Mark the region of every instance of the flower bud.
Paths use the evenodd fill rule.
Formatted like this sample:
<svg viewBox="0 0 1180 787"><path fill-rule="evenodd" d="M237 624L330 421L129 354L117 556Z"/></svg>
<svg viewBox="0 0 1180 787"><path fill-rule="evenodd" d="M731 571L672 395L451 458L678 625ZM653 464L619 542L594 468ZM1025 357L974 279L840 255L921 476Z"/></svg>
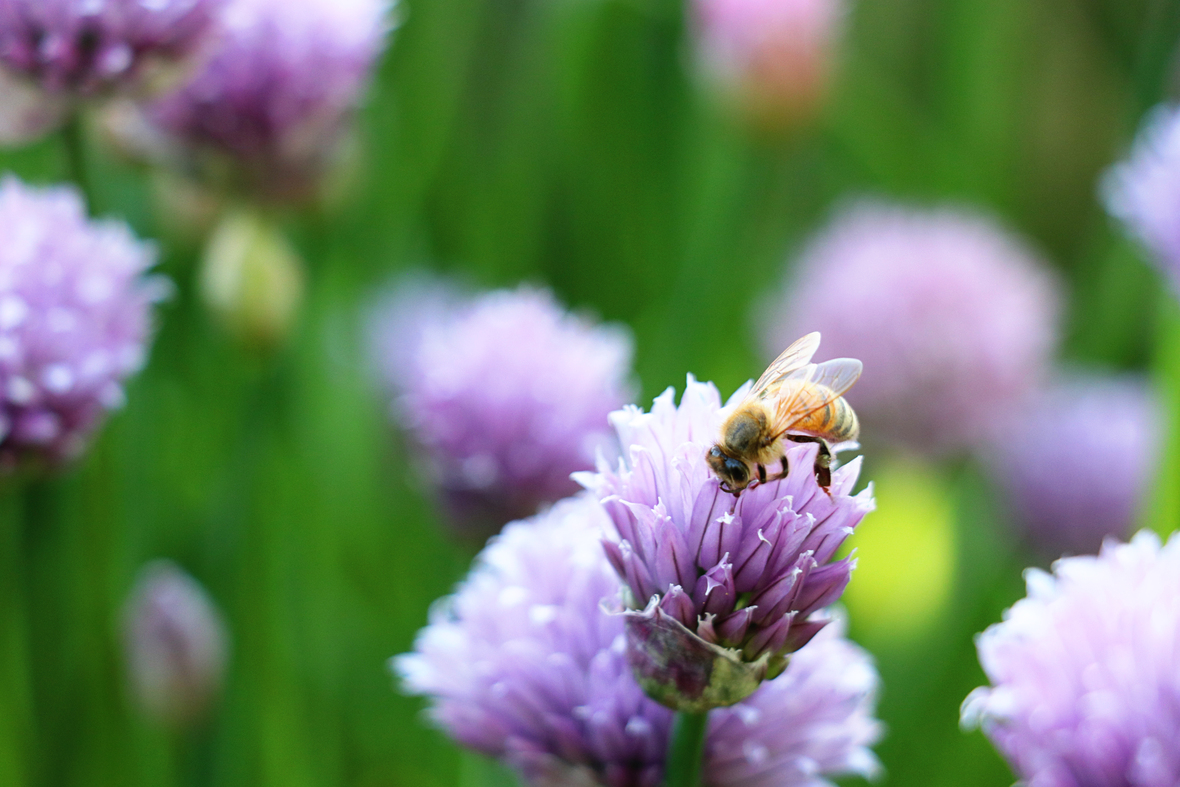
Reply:
<svg viewBox="0 0 1180 787"><path fill-rule="evenodd" d="M694 0L697 54L705 78L757 128L768 131L782 131L810 120L818 112L829 93L837 42L845 14L844 0Z"/></svg>
<svg viewBox="0 0 1180 787"><path fill-rule="evenodd" d="M208 243L200 274L200 290L207 306L226 327L246 344L266 348L281 344L288 334L297 316L303 293L303 264L296 252L277 227L253 210L238 209L229 211L223 218Z"/></svg>
<svg viewBox="0 0 1180 787"><path fill-rule="evenodd" d="M204 715L220 692L227 659L227 636L222 618L203 588L190 576L170 561L156 560L143 568L124 609L125 652L131 689L135 700L143 712L152 719L171 726L181 726L194 722Z"/></svg>

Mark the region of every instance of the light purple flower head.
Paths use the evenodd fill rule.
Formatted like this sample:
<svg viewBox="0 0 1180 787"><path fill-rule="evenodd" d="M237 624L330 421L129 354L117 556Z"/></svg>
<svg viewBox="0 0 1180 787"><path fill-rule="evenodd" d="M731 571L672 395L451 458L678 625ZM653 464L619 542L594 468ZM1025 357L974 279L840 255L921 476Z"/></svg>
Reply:
<svg viewBox="0 0 1180 787"><path fill-rule="evenodd" d="M442 285L418 282L399 293L374 319L373 340L379 366L395 393L394 410L421 450L411 462L439 491L450 518L459 531L484 538L512 520L533 514L539 505L561 499L579 489L569 474L592 467L597 450L610 447L609 413L628 400L632 344L629 334L619 326L599 325L565 311L548 291L525 287L464 298Z"/></svg>
<svg viewBox="0 0 1180 787"><path fill-rule="evenodd" d="M224 36L219 48L187 86L147 108L148 120L178 146L190 166L209 178L227 180L258 195L283 199L302 196L335 159L339 143L358 105L391 26L392 0L230 0L223 15Z"/></svg>
<svg viewBox="0 0 1180 787"><path fill-rule="evenodd" d="M143 275L155 261L155 248L136 239L124 223L112 221L88 221L83 201L72 187L32 188L7 175L0 185L0 293L0 463L10 467L26 455L56 461L76 456L106 411L123 403L122 381L142 367L151 330L151 306L168 291L164 279Z"/></svg>
<svg viewBox="0 0 1180 787"><path fill-rule="evenodd" d="M846 396L861 418L867 443L886 442L920 453L940 455L972 448L1010 417L1015 405L1038 386L1057 343L1057 320L1061 298L1058 281L1020 241L986 217L958 209L914 210L882 203L864 202L844 208L804 249L782 294L767 304L761 339L766 357L773 358L797 336L816 329L823 334L825 348L834 355L860 358L870 370Z"/></svg>
<svg viewBox="0 0 1180 787"><path fill-rule="evenodd" d="M808 118L815 113L829 92L837 45L847 9L844 0L694 0L693 8L697 58L706 78L718 89L732 98L749 119L767 127L775 128Z"/></svg>
<svg viewBox="0 0 1180 787"><path fill-rule="evenodd" d="M162 70L181 69L216 32L216 15L224 0L0 0L0 66L29 80L47 93L85 96L140 87Z"/></svg>
<svg viewBox="0 0 1180 787"><path fill-rule="evenodd" d="M1018 409L996 438L989 454L989 466L1004 492L1010 510L1026 536L1039 551L1056 557L1064 553L1095 553L1106 536L1125 537L1132 528L1151 484L1164 428L1161 407L1144 381L1140 379L1073 375L1036 394L1031 401Z"/></svg>
<svg viewBox="0 0 1180 787"><path fill-rule="evenodd" d="M662 782L672 712L644 695L626 662L623 618L602 610L601 599L618 595L619 581L599 546L604 529L611 524L596 500L584 495L561 502L531 520L513 523L490 543L457 593L432 608L430 625L419 634L414 651L391 662L406 691L431 697L430 718L462 744L510 763L533 785L606 785L610 787L655 787ZM880 724L872 717L878 679L868 654L841 636L836 622L793 658L783 674L734 707L711 714L703 767L705 787L827 787L827 777L846 773L872 774L878 765L868 747L880 737Z"/></svg>
<svg viewBox="0 0 1180 787"><path fill-rule="evenodd" d="M1108 212L1120 220L1130 232L1151 252L1160 268L1171 278L1174 287L1180 288L1180 109L1173 106L1158 106L1145 120L1128 158L1110 169L1102 181L1102 193Z"/></svg>
<svg viewBox="0 0 1180 787"><path fill-rule="evenodd" d="M140 573L124 609L124 644L129 679L134 698L145 714L157 721L171 725L182 725L199 719L219 695L227 658L227 635L220 614L202 587L190 576L170 561L158 560L147 564Z"/></svg>
<svg viewBox="0 0 1180 787"><path fill-rule="evenodd" d="M860 467L859 459L833 472L830 492L820 488L814 473L817 444L803 444L786 451L790 470L786 478L747 488L737 497L724 491L706 461L706 451L717 441L726 412L716 387L690 378L678 407L671 388L656 399L649 414L632 405L610 416L624 452L617 464L601 459L597 473L578 474L579 480L599 497L613 522L615 534L604 542L608 557L630 592L627 614L628 656L640 683L652 697L676 709L695 712L736 703L783 670L787 656L807 643L828 621L816 612L838 600L850 578L854 558L833 560L838 548L874 505L871 488L851 497ZM744 387L728 402L730 408L745 395Z"/></svg>
<svg viewBox="0 0 1180 787"><path fill-rule="evenodd" d="M1177 654L1180 650L1180 539L1175 533L1162 548L1156 535L1145 530L1125 544L1107 540L1098 556L1067 557L1054 563L1052 575L1033 568L1025 573L1029 593L977 639L980 661L992 685L974 690L962 705L964 727L980 726L1028 787L1168 787L1180 783L1180 683L1177 676Z"/></svg>

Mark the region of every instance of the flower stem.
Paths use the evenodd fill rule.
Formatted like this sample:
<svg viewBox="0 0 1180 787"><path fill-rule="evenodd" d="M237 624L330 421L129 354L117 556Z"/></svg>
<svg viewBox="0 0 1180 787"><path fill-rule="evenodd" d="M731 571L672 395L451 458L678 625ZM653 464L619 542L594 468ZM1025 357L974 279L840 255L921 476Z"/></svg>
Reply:
<svg viewBox="0 0 1180 787"><path fill-rule="evenodd" d="M700 773L707 723L708 711L698 713L677 712L674 718L667 759L665 787L697 787L700 783Z"/></svg>
<svg viewBox="0 0 1180 787"><path fill-rule="evenodd" d="M89 212L93 214L95 210L86 158L85 142L80 111L73 111L61 128L61 136L65 154L66 174L69 179L73 180L85 198Z"/></svg>

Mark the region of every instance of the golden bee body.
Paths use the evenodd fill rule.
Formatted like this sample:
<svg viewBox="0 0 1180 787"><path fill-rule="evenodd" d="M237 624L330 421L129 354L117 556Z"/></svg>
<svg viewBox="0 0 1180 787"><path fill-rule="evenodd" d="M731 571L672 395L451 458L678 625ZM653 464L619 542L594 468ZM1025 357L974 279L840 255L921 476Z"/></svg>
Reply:
<svg viewBox="0 0 1180 787"><path fill-rule="evenodd" d="M862 365L855 359L836 359L819 364L810 363L820 341L819 333L812 333L793 343L767 369L722 425L719 440L707 452L707 461L726 489L736 495L756 478L762 483L786 476L786 442L817 442L820 446L815 468L821 487L830 486L831 444L855 440L859 433L859 421L843 395L860 377ZM768 467L780 466L775 475L768 475Z"/></svg>

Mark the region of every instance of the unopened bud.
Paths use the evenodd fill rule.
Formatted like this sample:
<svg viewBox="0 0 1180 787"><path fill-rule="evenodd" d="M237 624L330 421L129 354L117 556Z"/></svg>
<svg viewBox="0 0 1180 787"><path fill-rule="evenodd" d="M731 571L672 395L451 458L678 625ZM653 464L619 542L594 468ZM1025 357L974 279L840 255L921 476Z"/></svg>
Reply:
<svg viewBox="0 0 1180 787"><path fill-rule="evenodd" d="M277 227L253 210L230 210L222 219L209 242L202 267L200 285L205 302L227 328L248 344L264 347L276 346L285 339L297 315L303 292L303 267L299 256Z"/></svg>
<svg viewBox="0 0 1180 787"><path fill-rule="evenodd" d="M694 0L697 55L706 79L759 131L778 133L806 123L818 113L829 93L837 43L846 8L843 0Z"/></svg>
<svg viewBox="0 0 1180 787"><path fill-rule="evenodd" d="M227 657L227 636L221 616L204 590L195 580L170 561L158 560L147 564L141 572L124 610L124 637L129 680L134 699L147 716L170 726L184 726L200 719L220 694Z"/></svg>

